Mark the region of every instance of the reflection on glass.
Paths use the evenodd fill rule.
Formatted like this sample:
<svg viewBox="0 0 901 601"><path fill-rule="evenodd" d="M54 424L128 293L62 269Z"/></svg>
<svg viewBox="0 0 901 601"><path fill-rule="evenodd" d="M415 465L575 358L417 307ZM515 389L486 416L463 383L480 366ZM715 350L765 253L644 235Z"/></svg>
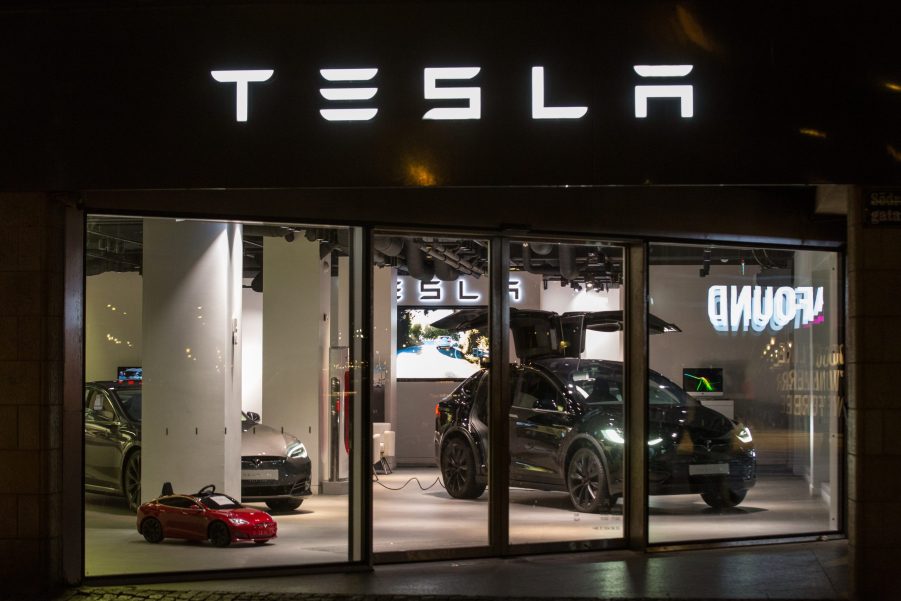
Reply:
<svg viewBox="0 0 901 601"><path fill-rule="evenodd" d="M488 333L489 280L488 275L488 243L482 240L448 236L404 236L376 234L373 245L374 306L372 415L373 425L373 541L375 553L419 551L484 546L488 544L487 444L488 428L488 376L484 366L489 358Z"/></svg>
<svg viewBox="0 0 901 601"><path fill-rule="evenodd" d="M678 326L682 332L650 338L650 366L654 371L649 389L650 435L661 440L649 449L650 541L655 542L799 534L837 530L838 520L842 354L838 332L840 319L836 254L825 252L663 244L650 246L650 311Z"/></svg>
<svg viewBox="0 0 901 601"><path fill-rule="evenodd" d="M260 544L258 559L270 566L348 561L350 422L345 420L352 376L350 300L351 240L349 229L155 218L91 216L86 234L85 486L85 572L89 576L241 568L248 564L238 556L225 557L210 548L252 541ZM339 408L323 374L339 378ZM319 419L338 408L337 427ZM203 544L187 546L178 539L198 540ZM312 523L318 535L309 536ZM256 510L237 509L236 503Z"/></svg>
<svg viewBox="0 0 901 601"><path fill-rule="evenodd" d="M517 282L517 293L510 298L511 357L509 423L510 482L509 537L510 544L566 542L622 538L622 512L624 439L623 434L623 255L622 248L599 242L553 242L533 240L510 242L511 280Z"/></svg>

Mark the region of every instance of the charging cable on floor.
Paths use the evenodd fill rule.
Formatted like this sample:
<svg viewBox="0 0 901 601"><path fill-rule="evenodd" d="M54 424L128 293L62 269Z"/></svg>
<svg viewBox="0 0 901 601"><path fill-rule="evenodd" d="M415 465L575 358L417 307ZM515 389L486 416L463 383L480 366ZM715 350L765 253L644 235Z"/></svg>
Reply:
<svg viewBox="0 0 901 601"><path fill-rule="evenodd" d="M437 483L443 488L445 488L444 484L441 482L440 477L436 477L434 482L433 482L427 486L423 486L422 482L416 477L409 478L404 484L399 487L394 487L388 486L382 482L380 480L377 473L373 472L373 482L378 484L384 488L394 491L398 491L403 489L412 482L415 482L423 492L432 489Z"/></svg>

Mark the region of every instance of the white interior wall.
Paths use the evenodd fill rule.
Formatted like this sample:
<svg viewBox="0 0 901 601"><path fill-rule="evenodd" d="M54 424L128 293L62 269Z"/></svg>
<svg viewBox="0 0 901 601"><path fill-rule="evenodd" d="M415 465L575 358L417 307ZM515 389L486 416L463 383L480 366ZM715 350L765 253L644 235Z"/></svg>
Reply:
<svg viewBox="0 0 901 601"><path fill-rule="evenodd" d="M87 277L85 281L85 381L114 380L119 366L141 366L143 285L142 276L136 272L108 272Z"/></svg>

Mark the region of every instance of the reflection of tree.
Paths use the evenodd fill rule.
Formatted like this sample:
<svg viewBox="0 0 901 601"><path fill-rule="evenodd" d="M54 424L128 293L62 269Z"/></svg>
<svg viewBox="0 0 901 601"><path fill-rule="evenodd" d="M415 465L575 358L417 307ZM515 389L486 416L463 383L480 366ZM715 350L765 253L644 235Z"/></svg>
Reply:
<svg viewBox="0 0 901 601"><path fill-rule="evenodd" d="M483 335L480 330L474 329L465 332L461 344L461 350L464 355L465 359L473 363L479 364L483 359L487 359L489 346L488 337Z"/></svg>
<svg viewBox="0 0 901 601"><path fill-rule="evenodd" d="M400 312L397 329L398 333L398 342L399 348L422 345L424 341L434 339L440 336L449 335L453 334L449 331L444 329L436 328L430 325L423 325L414 321L416 316L417 310L409 309L405 309ZM427 310L422 312L427 315Z"/></svg>

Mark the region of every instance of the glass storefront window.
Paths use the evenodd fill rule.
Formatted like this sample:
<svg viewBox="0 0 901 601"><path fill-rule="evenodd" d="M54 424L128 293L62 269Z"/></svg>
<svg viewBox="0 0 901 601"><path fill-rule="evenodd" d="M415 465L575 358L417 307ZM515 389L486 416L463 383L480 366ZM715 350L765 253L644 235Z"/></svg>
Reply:
<svg viewBox="0 0 901 601"><path fill-rule="evenodd" d="M376 233L373 240L373 383L371 396L373 455L373 547L375 553L403 553L488 546L488 379L489 243L485 240L461 236L416 234Z"/></svg>
<svg viewBox="0 0 901 601"><path fill-rule="evenodd" d="M509 543L515 545L623 538L623 532L624 452L623 335L624 249L607 242L531 239L510 242L510 404L507 408L509 435Z"/></svg>
<svg viewBox="0 0 901 601"><path fill-rule="evenodd" d="M85 452L85 575L96 576L342 562L360 558L359 544L350 545L351 518L360 513L354 500L357 449L353 415L360 415L359 339L351 334L360 327L359 230L335 227L132 217L90 216L87 223L86 247ZM213 546L235 546L234 553L221 554Z"/></svg>
<svg viewBox="0 0 901 601"><path fill-rule="evenodd" d="M828 532L839 529L843 352L840 335L842 316L838 254L827 252L714 246L652 244L649 257L650 313L677 326L672 331L650 336L649 437L649 539L651 543Z"/></svg>

